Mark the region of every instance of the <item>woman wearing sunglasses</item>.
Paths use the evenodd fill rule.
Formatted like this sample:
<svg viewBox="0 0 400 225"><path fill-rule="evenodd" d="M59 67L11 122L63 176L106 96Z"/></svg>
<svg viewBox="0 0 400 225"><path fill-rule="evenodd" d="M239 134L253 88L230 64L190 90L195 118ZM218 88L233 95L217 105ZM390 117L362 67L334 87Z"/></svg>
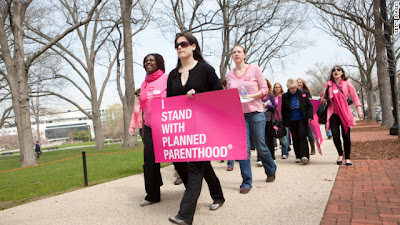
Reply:
<svg viewBox="0 0 400 225"><path fill-rule="evenodd" d="M208 64L203 59L197 39L190 33L176 34L175 43L175 47L178 57L178 61L177 68L171 71L168 79L167 92L167 97L182 95L187 95L188 98L193 98L195 94L205 92L217 90L222 90L221 84L213 68ZM180 204L178 215L169 217L170 222L178 224L192 224L198 199L201 191L203 178L205 179L208 185L211 197L214 203L210 206L210 210L215 210L222 206L225 201L220 183L209 161L201 161L197 162L188 162L188 181L184 181L186 188L185 192Z"/></svg>
<svg viewBox="0 0 400 225"><path fill-rule="evenodd" d="M298 163L302 162L305 165L309 163L310 156L307 142L306 138L308 131L308 123L312 121L313 115L313 108L308 95L303 91L298 88L298 83L292 79L288 79L287 84L288 92L282 95L282 109L281 109L283 124L284 122L285 127L289 127L292 137L293 145L296 158L295 162Z"/></svg>
<svg viewBox="0 0 400 225"><path fill-rule="evenodd" d="M251 144L250 143L250 135L252 138L258 155L267 176L266 182L273 182L275 179L276 165L265 142L265 131L266 121L262 99L266 97L268 92L268 88L261 69L255 65L245 63L246 51L242 46L235 46L232 50L232 58L235 63L235 68L229 71L226 75L229 89L233 88L238 90L244 98L251 99L253 100L241 103L244 114L246 130L247 144L247 154L248 156L246 160L239 160L242 178L242 183L240 186L240 193L247 194L252 187L252 175L250 159Z"/></svg>
<svg viewBox="0 0 400 225"><path fill-rule="evenodd" d="M327 119L326 128L327 130L331 129L334 143L339 155L336 163L341 166L343 159L343 149L344 147L345 163L347 166L352 165L350 158L351 147L350 132L350 127L356 125L348 100L348 96L349 94L358 110L358 116L361 120L363 117L363 113L359 99L354 87L345 75L345 71L339 66L334 66L331 72L330 79L329 81L325 83L321 97L321 104L325 104L325 90L328 88L329 105L327 113ZM343 139L343 148L340 137L340 131Z"/></svg>

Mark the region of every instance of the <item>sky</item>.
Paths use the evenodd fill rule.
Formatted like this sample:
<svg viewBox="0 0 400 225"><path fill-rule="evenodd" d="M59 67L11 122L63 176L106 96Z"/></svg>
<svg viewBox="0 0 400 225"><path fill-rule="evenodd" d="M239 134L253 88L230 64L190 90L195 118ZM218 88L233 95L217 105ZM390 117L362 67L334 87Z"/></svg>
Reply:
<svg viewBox="0 0 400 225"><path fill-rule="evenodd" d="M280 62L274 65L273 77L270 71L264 71L264 77L268 79L273 83L280 82L285 89L288 79L304 78L306 81L311 78L306 74L306 71L313 68L315 63L322 63L331 66L355 63L351 54L345 49L339 46L336 40L315 27L301 33L303 39L311 41L313 45L300 50L286 58L282 66ZM174 39L173 33L170 39L165 38L157 28L149 28L134 37L134 61L138 63L134 65L134 74L135 88L139 88L145 77L146 73L142 66L143 58L150 53L158 53L163 56L166 64L166 73L175 68L177 61L177 56L173 45ZM120 103L119 97L115 85L115 81L111 81L108 86L103 101L103 105L111 105L115 103ZM205 60L212 65L218 74L219 61L210 59L205 56Z"/></svg>

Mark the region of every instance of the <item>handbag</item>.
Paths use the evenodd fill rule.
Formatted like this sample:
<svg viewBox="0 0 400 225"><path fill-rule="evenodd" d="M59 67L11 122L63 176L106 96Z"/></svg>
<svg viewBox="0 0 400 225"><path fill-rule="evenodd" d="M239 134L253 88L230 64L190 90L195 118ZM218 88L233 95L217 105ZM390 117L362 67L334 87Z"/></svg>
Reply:
<svg viewBox="0 0 400 225"><path fill-rule="evenodd" d="M329 98L329 94L328 89L329 91L329 84L328 87L325 93L325 97L324 97L326 100L325 104L320 104L317 111L317 116L319 117L318 122L320 124L326 124L327 120L327 115L328 107L330 103Z"/></svg>
<svg viewBox="0 0 400 225"><path fill-rule="evenodd" d="M276 114L278 118L278 120L273 121L272 126L273 124L273 137L276 138L281 138L287 135L286 129L281 118L280 118L279 114L276 109L276 107L274 107L274 111Z"/></svg>

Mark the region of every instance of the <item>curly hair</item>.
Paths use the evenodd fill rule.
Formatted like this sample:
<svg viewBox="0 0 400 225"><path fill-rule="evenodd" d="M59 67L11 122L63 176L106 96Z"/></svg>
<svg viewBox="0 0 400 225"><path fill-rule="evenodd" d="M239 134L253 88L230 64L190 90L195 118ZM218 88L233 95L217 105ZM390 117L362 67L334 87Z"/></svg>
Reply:
<svg viewBox="0 0 400 225"><path fill-rule="evenodd" d="M146 58L149 56L153 56L155 58L156 62L157 68L163 71L164 73L165 71L165 63L163 58L160 54L156 53L153 53L146 55L143 60L143 66L145 69Z"/></svg>

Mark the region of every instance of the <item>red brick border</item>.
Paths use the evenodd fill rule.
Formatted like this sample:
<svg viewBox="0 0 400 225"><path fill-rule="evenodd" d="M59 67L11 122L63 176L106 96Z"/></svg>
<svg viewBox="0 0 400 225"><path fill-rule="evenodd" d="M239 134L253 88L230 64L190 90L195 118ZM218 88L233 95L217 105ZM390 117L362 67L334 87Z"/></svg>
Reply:
<svg viewBox="0 0 400 225"><path fill-rule="evenodd" d="M391 224L396 225L400 224L400 160L353 160L353 166L340 166L332 191L325 210L324 216L321 222L322 225L339 224L349 224L353 225L364 224Z"/></svg>

